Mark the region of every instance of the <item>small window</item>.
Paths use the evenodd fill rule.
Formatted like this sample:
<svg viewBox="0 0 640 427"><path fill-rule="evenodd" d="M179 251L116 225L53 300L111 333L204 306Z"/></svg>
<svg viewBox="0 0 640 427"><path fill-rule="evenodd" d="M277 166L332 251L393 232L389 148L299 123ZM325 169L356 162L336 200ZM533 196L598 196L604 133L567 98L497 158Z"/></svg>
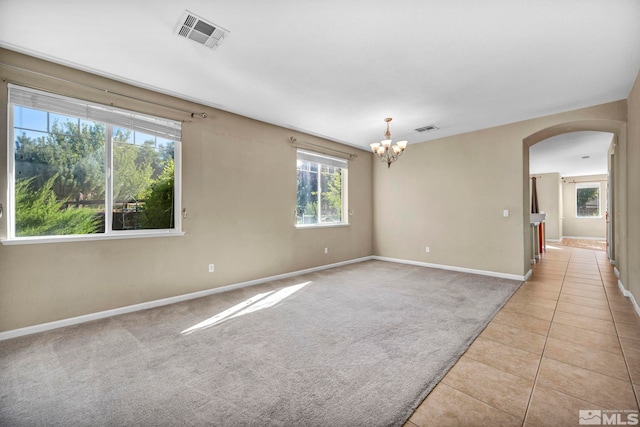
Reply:
<svg viewBox="0 0 640 427"><path fill-rule="evenodd" d="M299 226L330 225L346 224L346 200L347 160L302 150L298 150L297 155L297 219L296 224Z"/></svg>
<svg viewBox="0 0 640 427"><path fill-rule="evenodd" d="M579 218L597 218L601 217L600 210L600 183L578 183L576 186L577 211L576 216Z"/></svg>
<svg viewBox="0 0 640 427"><path fill-rule="evenodd" d="M122 237L163 232L180 232L179 197L181 124L182 123L9 84L9 233L8 240L44 240L62 237Z"/></svg>

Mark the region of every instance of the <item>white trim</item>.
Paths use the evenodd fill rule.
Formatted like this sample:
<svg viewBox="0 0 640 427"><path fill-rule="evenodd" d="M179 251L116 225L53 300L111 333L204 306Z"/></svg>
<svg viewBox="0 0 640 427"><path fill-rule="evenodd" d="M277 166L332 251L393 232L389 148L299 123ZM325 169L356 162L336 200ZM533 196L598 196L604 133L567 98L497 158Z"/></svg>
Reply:
<svg viewBox="0 0 640 427"><path fill-rule="evenodd" d="M185 235L181 230L182 224L182 179L182 121L137 112L108 105L75 98L55 93L8 83L8 103L9 107L7 116L8 136L8 155L7 159L8 183L7 210L7 234L5 239L0 239L2 245L70 242L77 241L115 239L142 237L159 237ZM105 157L104 166L105 201L104 231L101 233L82 235L39 236L16 237L15 176L15 145L12 141L16 138L15 132L16 126L14 114L14 106L41 110L48 114L53 113L67 115L75 119L102 123L105 127L104 150ZM174 145L174 161L173 229L126 230L112 230L112 215L114 199L113 188L113 127L120 127L172 141ZM52 133L48 130L43 132L47 134Z"/></svg>
<svg viewBox="0 0 640 427"><path fill-rule="evenodd" d="M576 204L575 219L602 219L602 205L603 203L601 195L602 194L602 190L600 182L579 182L575 184L575 189L574 193L576 197ZM598 188L598 216L578 216L578 205L577 201L578 199L577 194L579 189L584 189L587 188Z"/></svg>
<svg viewBox="0 0 640 427"><path fill-rule="evenodd" d="M14 108L8 105L7 124L7 175L7 202L4 209L6 218L6 238L12 238L15 234L15 216L13 212L15 204L15 145L14 128L15 124L14 115Z"/></svg>
<svg viewBox="0 0 640 427"><path fill-rule="evenodd" d="M614 267L614 273L619 280L620 276L620 273L618 269L616 268L618 267Z"/></svg>
<svg viewBox="0 0 640 427"><path fill-rule="evenodd" d="M556 243L560 243L561 242L563 238L562 237L559 239L554 239L546 238L545 240L548 242Z"/></svg>
<svg viewBox="0 0 640 427"><path fill-rule="evenodd" d="M323 270L370 260L376 260L428 267L501 278L523 281L527 280L531 275L531 269L523 276L511 274L436 264L378 256L367 256L349 260L267 277L209 289L162 299L117 308L41 324L0 332L0 341L82 323L134 312L167 305L207 296L223 292L296 276ZM637 311L640 313L640 310L633 299Z"/></svg>
<svg viewBox="0 0 640 427"><path fill-rule="evenodd" d="M530 276L531 271L530 269L526 276L504 273L482 270L473 269L461 267L429 263L417 261L400 259L377 256L373 256L372 259L383 261L400 263L439 269L448 270L481 275L501 278L514 280L525 281L525 277Z"/></svg>
<svg viewBox="0 0 640 427"><path fill-rule="evenodd" d="M637 315L640 316L640 306L636 300L633 294L629 291L627 291L628 293L628 295L627 295L630 299L635 309Z"/></svg>
<svg viewBox="0 0 640 427"><path fill-rule="evenodd" d="M630 299L633 306L635 310L637 315L640 316L640 306L631 292L625 288L621 280L618 280L618 286L624 296Z"/></svg>
<svg viewBox="0 0 640 427"><path fill-rule="evenodd" d="M296 228L306 228L310 226L323 227L348 226L348 195L347 191L348 187L348 159L341 158L297 148L296 154L297 156L297 166L302 161L317 164L318 168L317 173L317 218L318 222L311 224L297 224L297 212L296 215ZM322 165L339 168L341 180L341 221L337 223L324 223L320 222L322 217L322 181L320 178Z"/></svg>
<svg viewBox="0 0 640 427"><path fill-rule="evenodd" d="M323 228L327 228L346 227L350 226L350 223L346 223L342 222L340 223L326 223L304 224L297 224L294 226L298 229L306 229Z"/></svg>
<svg viewBox="0 0 640 427"><path fill-rule="evenodd" d="M624 297L628 296L625 294L628 292L624 286L621 280L618 280L617 283L620 290Z"/></svg>
<svg viewBox="0 0 640 427"><path fill-rule="evenodd" d="M195 292L162 299L117 308L60 320L2 332L0 332L0 341L13 338L73 325L143 310L162 306L207 296L227 291L287 278L341 266L370 260L375 258L369 256L325 265L277 275Z"/></svg>
<svg viewBox="0 0 640 427"><path fill-rule="evenodd" d="M523 280L526 281L531 277L533 271L530 268L527 273L524 276Z"/></svg>
<svg viewBox="0 0 640 427"><path fill-rule="evenodd" d="M76 235L44 236L21 237L12 239L0 240L0 243L5 246L10 245L42 244L51 243L61 243L83 241L108 240L121 239L141 238L162 237L173 237L184 236L186 232L174 230L163 231L157 230L133 230L125 232L113 232L109 234L96 233L96 234Z"/></svg>

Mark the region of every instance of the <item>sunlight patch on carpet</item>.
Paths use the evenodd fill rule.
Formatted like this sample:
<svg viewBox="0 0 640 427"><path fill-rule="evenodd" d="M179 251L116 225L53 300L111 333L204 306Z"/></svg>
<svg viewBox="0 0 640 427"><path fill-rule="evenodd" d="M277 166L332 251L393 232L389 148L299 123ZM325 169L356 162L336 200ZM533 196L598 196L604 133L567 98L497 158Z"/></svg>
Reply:
<svg viewBox="0 0 640 427"><path fill-rule="evenodd" d="M240 303L201 322L182 331L181 334L186 335L214 326L230 319L272 307L300 290L311 283L310 281L299 284L290 286L277 290L258 294Z"/></svg>

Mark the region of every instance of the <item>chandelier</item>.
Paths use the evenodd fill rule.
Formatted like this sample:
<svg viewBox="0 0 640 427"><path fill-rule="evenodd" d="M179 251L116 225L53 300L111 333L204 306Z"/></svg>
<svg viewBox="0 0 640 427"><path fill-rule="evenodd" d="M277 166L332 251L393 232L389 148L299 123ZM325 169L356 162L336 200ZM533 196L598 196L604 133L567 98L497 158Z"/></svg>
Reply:
<svg viewBox="0 0 640 427"><path fill-rule="evenodd" d="M391 136L389 128L389 123L393 118L385 118L384 120L387 124L385 136L387 138L378 143L372 143L370 146L373 152L382 162L386 162L389 169L392 162L394 162L402 155L406 148L408 141L399 141L393 145L392 144Z"/></svg>

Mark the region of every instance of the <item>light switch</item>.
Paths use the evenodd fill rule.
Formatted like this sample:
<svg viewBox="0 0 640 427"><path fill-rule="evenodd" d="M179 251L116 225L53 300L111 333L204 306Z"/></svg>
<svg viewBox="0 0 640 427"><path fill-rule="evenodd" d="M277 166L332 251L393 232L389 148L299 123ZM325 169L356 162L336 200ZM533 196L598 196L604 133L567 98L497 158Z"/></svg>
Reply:
<svg viewBox="0 0 640 427"><path fill-rule="evenodd" d="M504 209L506 210L503 210L503 216L505 217L509 217L509 213L510 214L508 209Z"/></svg>

